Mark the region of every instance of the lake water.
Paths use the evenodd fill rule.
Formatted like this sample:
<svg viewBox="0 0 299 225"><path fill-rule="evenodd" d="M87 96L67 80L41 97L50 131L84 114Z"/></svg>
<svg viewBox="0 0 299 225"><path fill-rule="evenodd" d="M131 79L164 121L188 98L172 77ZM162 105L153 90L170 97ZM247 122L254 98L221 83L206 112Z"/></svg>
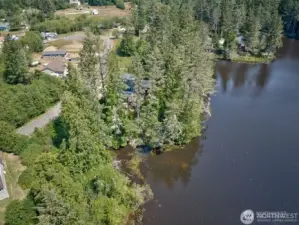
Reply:
<svg viewBox="0 0 299 225"><path fill-rule="evenodd" d="M158 156L148 156L146 178L154 193L155 198L146 204L143 225L240 225L240 213L247 208L256 211L276 211L299 212L299 48L299 41L291 40L284 40L284 46L277 55L277 59L271 64L262 64L254 65L225 62L218 62L216 68L217 77L216 92L211 101L212 116L206 123L206 130L204 136L196 139L183 150L168 152ZM255 222L252 224L268 224ZM283 225L288 223L274 223Z"/></svg>

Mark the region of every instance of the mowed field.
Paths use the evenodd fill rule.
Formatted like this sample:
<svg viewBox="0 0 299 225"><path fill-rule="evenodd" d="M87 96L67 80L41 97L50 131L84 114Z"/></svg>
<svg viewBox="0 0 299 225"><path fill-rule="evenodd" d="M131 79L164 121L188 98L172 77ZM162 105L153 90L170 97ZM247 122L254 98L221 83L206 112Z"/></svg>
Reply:
<svg viewBox="0 0 299 225"><path fill-rule="evenodd" d="M93 10L98 10L99 14L97 15L91 15L94 17L106 18L117 17L124 17L129 16L131 9L131 4L129 3L125 3L126 8L125 10L119 9L114 6L97 6L99 7L83 5L83 9L82 10L78 10L75 8L71 8L63 10L60 10L56 11L56 15L72 17L81 16L79 15L85 14L90 15L90 12Z"/></svg>

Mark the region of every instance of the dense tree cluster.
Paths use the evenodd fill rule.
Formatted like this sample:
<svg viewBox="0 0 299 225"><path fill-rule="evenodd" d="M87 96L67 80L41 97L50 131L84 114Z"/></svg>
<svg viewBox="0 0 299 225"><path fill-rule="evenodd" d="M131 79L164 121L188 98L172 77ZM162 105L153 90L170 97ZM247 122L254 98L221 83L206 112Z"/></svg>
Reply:
<svg viewBox="0 0 299 225"><path fill-rule="evenodd" d="M207 51L211 46L210 37L213 44L218 44L230 55L232 51L237 51L237 37L244 36L244 50L255 55L263 53L274 53L281 44L282 21L278 10L283 13L283 20L296 31L297 19L296 9L287 7L292 0L283 6L280 1L260 0L243 1L239 0L163 0L136 0L131 23L128 27L120 46L120 53L131 57L133 62L128 74L121 73L118 57L113 53L109 53L109 47L106 42L102 43L97 35L88 34L80 54L81 60L77 68L69 67L69 75L65 83L61 117L43 130L36 132L31 138L15 135L14 128L42 111L61 96L61 82L45 76L31 80L31 84L23 85L24 75L23 70L25 57L18 42L4 47L5 58L19 57L15 68L5 60L4 67L4 74L7 82L18 85L0 84L0 105L9 105L0 116L0 150L19 154L27 168L19 180L22 187L30 189L30 193L26 200L13 202L7 209L5 217L7 225L21 224L90 225L98 224L113 225L122 225L132 211L144 202L146 190L141 186L134 184L113 166L113 157L107 149L117 149L130 143L135 146L158 148L164 145L178 145L188 143L193 138L200 135L202 121L209 113L209 97L213 90L213 65L211 56ZM86 24L86 18L82 17L75 21L58 19L37 24L32 28L39 31L49 30L61 33L82 29ZM116 1L89 0L91 5L106 5ZM34 47L24 38L23 42L30 48ZM30 33L28 37L37 38L34 33ZM224 39L223 43L219 44L219 39ZM10 76L5 74L11 70Z"/></svg>
<svg viewBox="0 0 299 225"><path fill-rule="evenodd" d="M209 24L211 35L216 42L221 38L224 38L224 48L228 54L236 50L237 45L236 41L239 36L239 44L244 45L245 49L253 54L268 53L274 54L278 48L282 44L281 39L283 31L282 21L279 12L279 0L255 0L251 1L231 0L196 0L196 15L199 20L204 21Z"/></svg>
<svg viewBox="0 0 299 225"><path fill-rule="evenodd" d="M39 22L43 22L47 18L53 18L55 10L64 9L69 7L69 0L4 0L0 2L0 19L4 19L10 23L10 31L19 30L26 27L31 26Z"/></svg>
<svg viewBox="0 0 299 225"><path fill-rule="evenodd" d="M27 31L24 37L22 37L20 41L23 47L24 47L31 52L42 52L44 47L43 44L43 40L40 33L39 32Z"/></svg>
<svg viewBox="0 0 299 225"><path fill-rule="evenodd" d="M21 84L15 85L11 85L4 83L0 83L0 105L3 106L0 112L0 121L5 121L9 123L14 126L20 126L32 118L39 115L45 111L48 107L52 105L60 99L63 90L62 86L62 82L56 78L45 75L38 79L34 79L31 84L25 85Z"/></svg>
<svg viewBox="0 0 299 225"><path fill-rule="evenodd" d="M124 22L124 19L120 18L103 19L95 18L91 18L84 15L74 19L70 19L66 17L59 17L55 19L51 20L47 20L43 22L35 24L36 25L32 26L31 30L35 31L44 32L56 32L59 34L67 33L77 31L82 31L86 28L89 28L93 33L100 34L102 30L109 29L113 28L114 24L115 23Z"/></svg>
<svg viewBox="0 0 299 225"><path fill-rule="evenodd" d="M23 202L13 202L6 212L6 223L13 225L18 223L21 218L27 221L33 221L32 224L87 225L101 224L112 225L122 225L128 215L144 201L144 188L138 185L133 184L123 175L113 167L111 154L106 149L108 137L104 121L100 118L101 110L100 106L88 89L86 89L75 70L70 67L70 75L66 83L67 90L64 96L61 118L44 130L36 132L33 137L27 140L19 153L28 169L19 177L22 187L31 189L29 197L33 202L34 214L24 214L28 209ZM13 209L21 213L15 218Z"/></svg>
<svg viewBox="0 0 299 225"><path fill-rule="evenodd" d="M103 6L112 5L116 5L116 7L123 9L125 9L124 1L122 0L88 0L88 4L92 6Z"/></svg>
<svg viewBox="0 0 299 225"><path fill-rule="evenodd" d="M92 47L94 42L85 45L85 50L90 53L85 56L92 56L93 60L86 60L90 63L81 65L83 79L88 81L87 84L104 82L101 104L103 108L104 121L108 127L108 136L112 137L112 146L116 149L129 143L135 145L145 145L151 147L156 147L166 144L181 144L189 142L192 138L200 135L200 126L203 115L209 111L207 105L209 94L213 91L212 63L205 49L205 44L201 39L205 31L204 26L194 19L192 6L187 3L166 5L155 1L143 2L142 10L136 8L136 13L133 18L133 24L137 24L135 32L128 31L123 42L121 51L133 57L133 65L131 71L134 85L133 92L128 95L124 92L126 86L115 57L110 56L105 76L99 76L102 66L96 56L97 49ZM140 33L146 23L149 27L149 31L143 34ZM96 93L98 92L97 85L88 85ZM135 34L140 35L134 38Z"/></svg>
<svg viewBox="0 0 299 225"><path fill-rule="evenodd" d="M11 202L11 204L7 207L5 217L6 225L26 225L33 224L36 219L35 217L36 215L33 202L30 198L27 198L26 200L20 201L15 200Z"/></svg>
<svg viewBox="0 0 299 225"><path fill-rule="evenodd" d="M0 70L3 68L4 79L7 83L12 84L20 84L18 83L27 84L31 82L32 76L28 69L28 65L30 64L31 58L31 52L40 52L43 50L43 46L42 39L40 34L36 32L26 32L25 36L18 40L12 40L10 35L6 35L4 43L0 60Z"/></svg>
<svg viewBox="0 0 299 225"><path fill-rule="evenodd" d="M68 7L69 5L69 1L67 0L2 0L4 1L0 1L0 9L4 10L8 15L12 15L13 13L17 12L21 9L33 8L41 10L45 13L49 13L59 9L64 9Z"/></svg>
<svg viewBox="0 0 299 225"><path fill-rule="evenodd" d="M4 60L5 67L4 76L5 81L10 84L16 84L21 83L25 84L30 82L30 75L28 69L28 60L25 49L24 49L19 41L10 40L10 36L7 36L5 40L3 48Z"/></svg>
<svg viewBox="0 0 299 225"><path fill-rule="evenodd" d="M284 29L285 28L287 34L293 37L299 37L299 2L296 0L281 0L280 3L280 12L285 23Z"/></svg>

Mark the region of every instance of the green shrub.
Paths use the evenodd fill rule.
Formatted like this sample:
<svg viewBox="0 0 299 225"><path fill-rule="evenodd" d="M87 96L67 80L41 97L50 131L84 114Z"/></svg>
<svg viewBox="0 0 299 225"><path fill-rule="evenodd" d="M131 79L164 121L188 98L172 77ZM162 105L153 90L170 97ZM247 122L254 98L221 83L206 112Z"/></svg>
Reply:
<svg viewBox="0 0 299 225"><path fill-rule="evenodd" d="M28 139L27 137L20 135L16 133L15 127L8 123L4 121L0 121L0 151L8 152L11 153L20 154L27 145Z"/></svg>
<svg viewBox="0 0 299 225"><path fill-rule="evenodd" d="M31 168L26 169L21 175L20 175L18 183L19 183L19 184L22 188L23 189L27 189L31 188L31 186L33 182L34 178L33 180L32 172L33 172Z"/></svg>
<svg viewBox="0 0 299 225"><path fill-rule="evenodd" d="M22 159L22 163L27 166L33 165L38 156L43 153L43 146L39 144L35 143L32 143L27 146L27 147L22 153L21 155Z"/></svg>
<svg viewBox="0 0 299 225"><path fill-rule="evenodd" d="M123 0L117 0L116 3L116 7L121 9L125 9L125 6Z"/></svg>
<svg viewBox="0 0 299 225"><path fill-rule="evenodd" d="M34 222L36 215L34 207L34 204L32 200L27 198L28 199L26 199L22 201L15 200L10 203L6 209L5 214L5 224L8 225L30 225Z"/></svg>

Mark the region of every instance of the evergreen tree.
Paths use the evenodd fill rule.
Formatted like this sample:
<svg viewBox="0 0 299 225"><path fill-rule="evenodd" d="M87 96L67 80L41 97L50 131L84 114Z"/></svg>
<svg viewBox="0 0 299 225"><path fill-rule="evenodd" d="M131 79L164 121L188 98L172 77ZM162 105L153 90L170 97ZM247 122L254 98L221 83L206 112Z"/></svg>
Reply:
<svg viewBox="0 0 299 225"><path fill-rule="evenodd" d="M29 82L30 81L29 77L28 66L27 57L24 49L22 48L20 43L16 41L11 41L7 35L4 45L3 50L3 51L5 55L5 68L4 77L6 82L10 84L16 84L21 83L25 84Z"/></svg>
<svg viewBox="0 0 299 225"><path fill-rule="evenodd" d="M101 83L100 68L99 62L100 58L99 59L100 49L100 42L99 38L89 33L88 33L86 38L83 44L83 49L80 53L80 61L79 65L82 78L88 88L90 88L95 96L98 96L100 92L101 86L100 88Z"/></svg>
<svg viewBox="0 0 299 225"><path fill-rule="evenodd" d="M256 53L259 51L259 47L261 38L261 32L260 34L261 26L260 21L258 16L255 14L254 10L250 10L248 14L246 26L247 26L247 31L245 34L245 36L248 48L254 53Z"/></svg>
<svg viewBox="0 0 299 225"><path fill-rule="evenodd" d="M141 0L138 0L138 2L133 11L133 23L135 30L135 34L138 36L140 32L141 31L145 28L146 22L146 11L145 6L146 8L145 1Z"/></svg>

